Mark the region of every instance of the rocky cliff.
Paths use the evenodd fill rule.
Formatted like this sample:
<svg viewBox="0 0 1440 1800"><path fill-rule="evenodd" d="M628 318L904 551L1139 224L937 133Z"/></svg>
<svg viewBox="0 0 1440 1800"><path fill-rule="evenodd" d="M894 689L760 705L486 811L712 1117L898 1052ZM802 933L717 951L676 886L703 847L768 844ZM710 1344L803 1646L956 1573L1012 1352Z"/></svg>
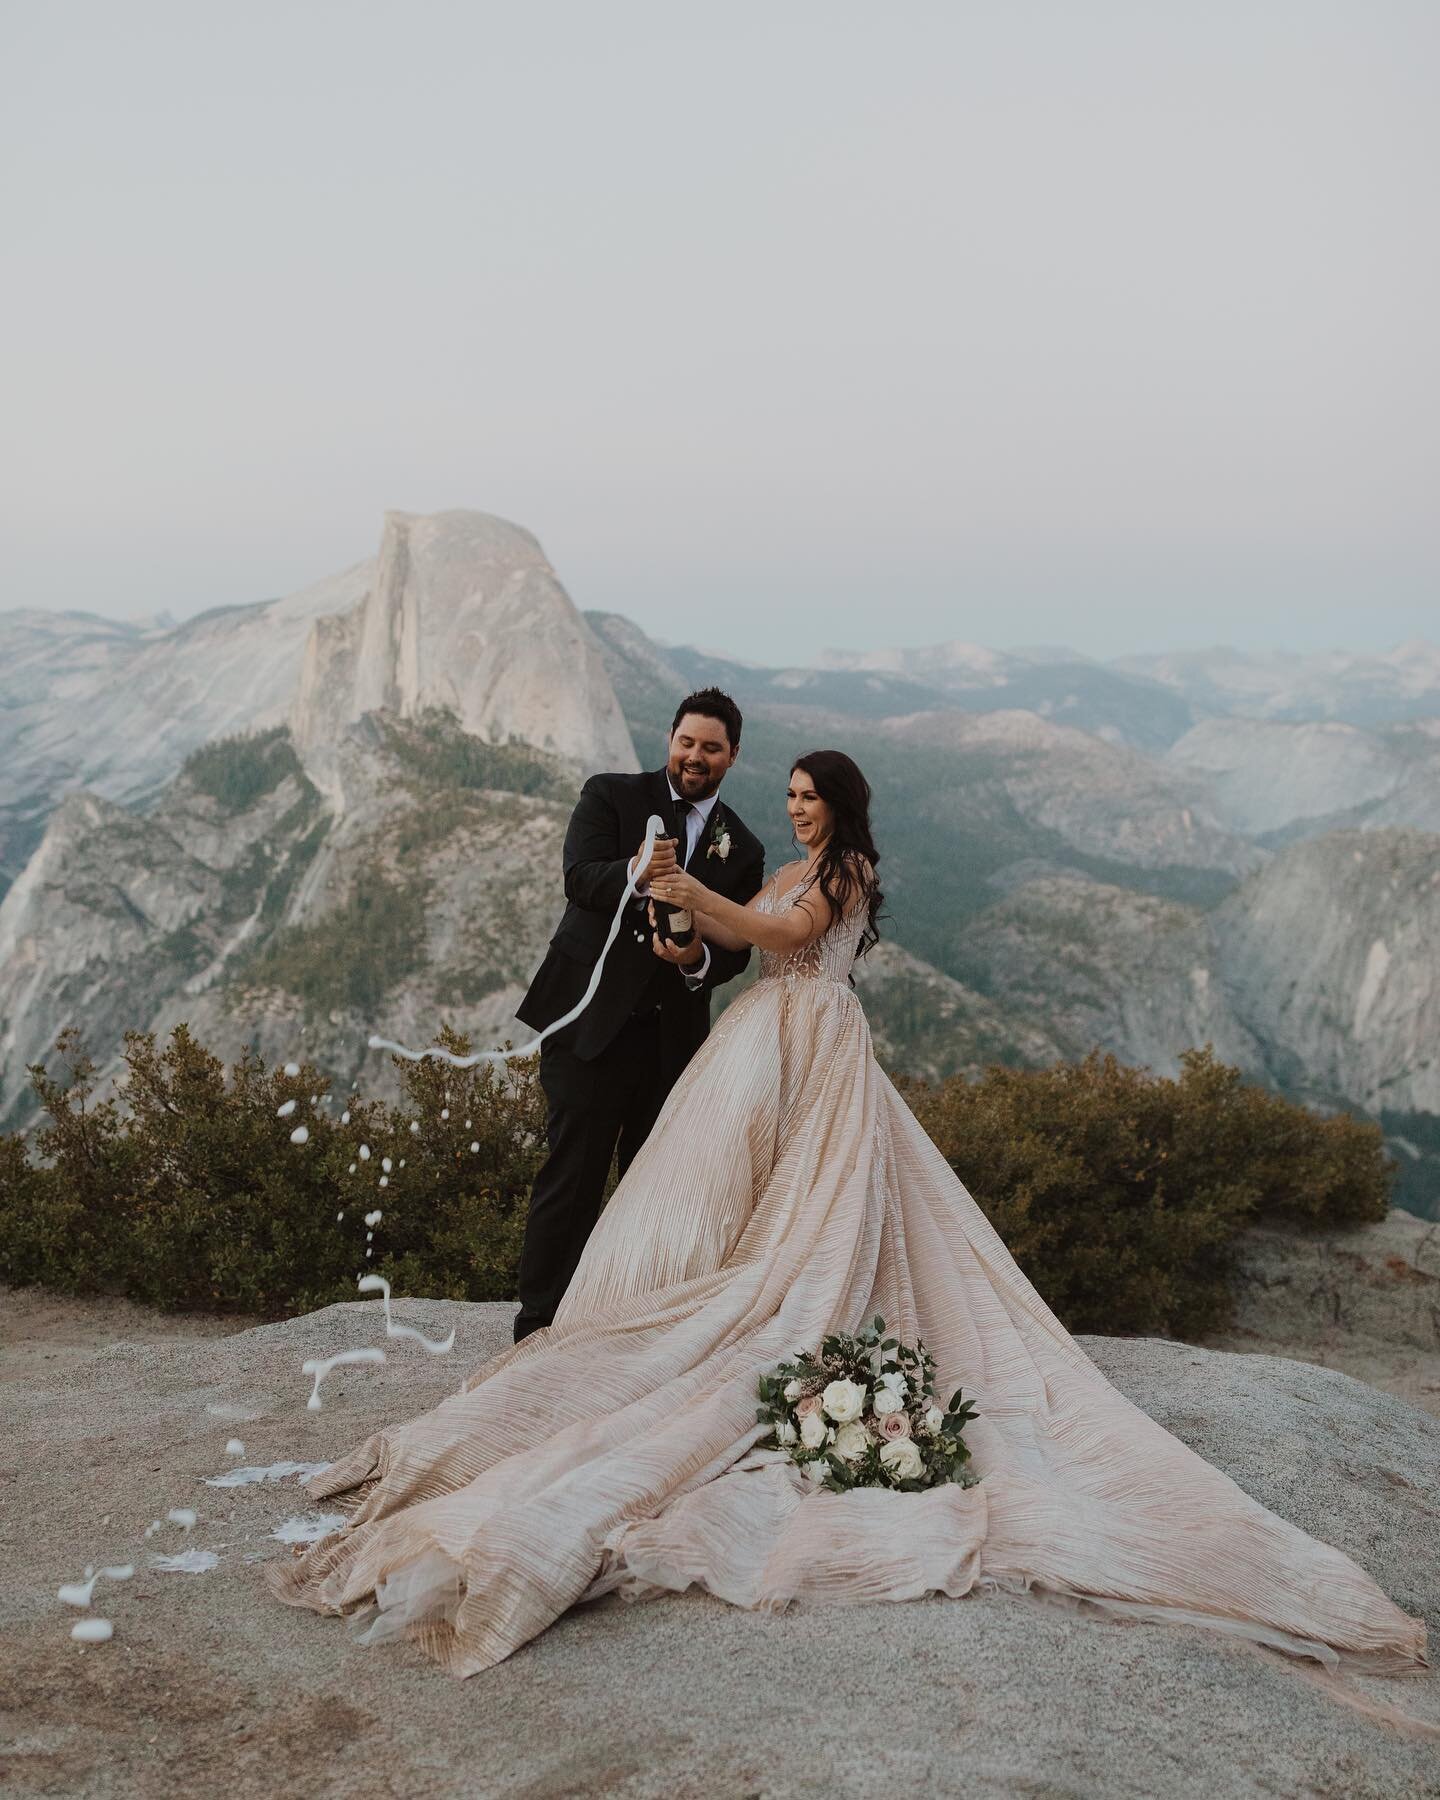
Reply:
<svg viewBox="0 0 1440 1800"><path fill-rule="evenodd" d="M190 752L217 737L269 728L285 719L296 692L305 640L316 618L350 610L364 598L374 565L362 562L279 601L209 611L168 630L128 631L79 615L61 615L69 629L40 631L34 614L0 614L0 669L7 670L0 706L0 874L13 880L61 796L82 787L114 802L143 804L173 777Z"/></svg>
<svg viewBox="0 0 1440 1800"><path fill-rule="evenodd" d="M33 1116L25 1067L44 1058L63 1026L80 1025L105 1077L117 1073L123 1032L188 1022L203 1043L230 1060L249 1042L275 1063L306 1052L348 1084L365 1068L367 1085L388 1092L387 1060L364 1048L369 1032L425 1044L446 1019L488 1045L517 1030L512 1014L563 904L555 874L574 781L569 763L468 740L445 714L408 722L373 713L344 732L332 761L348 805L336 811L308 780L282 728L260 739L227 743L192 760L144 817L84 793L66 797L33 859L0 906L0 1125L15 1126Z"/></svg>
<svg viewBox="0 0 1440 1800"><path fill-rule="evenodd" d="M1276 1079L1321 1096L1342 1097L1370 1111L1440 1113L1440 841L1429 833L1386 830L1335 833L1292 846L1220 905L1211 923L1215 973L1235 1014L1265 1049L1266 1065Z"/></svg>
<svg viewBox="0 0 1440 1800"><path fill-rule="evenodd" d="M912 769L918 787L926 787L927 756L938 749L969 760L973 780L983 780L988 770L1021 820L1053 834L1067 847L1090 857L1138 868L1181 868L1216 871L1227 876L1242 875L1262 864L1265 853L1221 824L1212 813L1202 784L1135 751L1024 711L999 710L982 714L931 712L888 720L879 729L894 743L913 750Z"/></svg>
<svg viewBox="0 0 1440 1800"><path fill-rule="evenodd" d="M1228 718L1207 721L1182 737L1164 756L1165 765L1200 788L1208 804L1229 829L1271 841L1348 826L1408 825L1432 832L1440 831L1440 720L1421 720L1372 732L1341 721L1290 723Z"/></svg>
<svg viewBox="0 0 1440 1800"><path fill-rule="evenodd" d="M1440 1104L1440 846L1430 834L1379 831L1336 834L1287 848L1210 913L1069 875L1030 880L970 922L957 954L957 972L1010 1016L1040 1023L1067 1057L1097 1043L1126 1058L1172 1073L1179 1048L1210 1041L1223 1059L1289 1089L1373 1111L1436 1113Z"/></svg>
<svg viewBox="0 0 1440 1800"><path fill-rule="evenodd" d="M1258 1351L1341 1370L1440 1419L1440 1226L1394 1208L1383 1221L1343 1230L1293 1224L1252 1228L1239 1240L1234 1281L1235 1315L1226 1329L1203 1340L1209 1347L1234 1351Z"/></svg>
<svg viewBox="0 0 1440 1800"><path fill-rule="evenodd" d="M1062 1050L1039 1016L1013 1013L889 941L881 941L855 969L855 985L863 1001L877 1056L889 1067L934 1083L953 1075L978 1076L992 1062L1039 1068L1062 1059Z"/></svg>
<svg viewBox="0 0 1440 1800"><path fill-rule="evenodd" d="M1155 682L1190 704L1197 719L1218 715L1297 721L1331 719L1367 726L1440 715L1440 645L1415 637L1382 654L1344 651L1247 653L1224 647L1195 651L1124 656L1109 665L1115 670Z"/></svg>
<svg viewBox="0 0 1440 1800"><path fill-rule="evenodd" d="M593 635L568 598L534 536L520 528L482 513L454 511L427 516L388 512L372 581L356 607L315 621L307 641L290 722L298 753L321 789L342 804L333 749L345 727L372 711L411 719L434 707L452 713L464 731L490 741L518 740L567 760L581 773L639 768L630 736Z"/></svg>
<svg viewBox="0 0 1440 1800"><path fill-rule="evenodd" d="M31 835L48 812L48 826L0 904L0 1121L29 1116L26 1065L42 1058L65 1025L82 1025L101 1064L113 1070L124 1029L162 1029L182 1018L226 1057L248 1040L283 1060L301 1043L350 1076L369 1030L426 1040L445 1016L491 1041L500 1039L562 903L556 879L564 821L585 773L639 766L598 646L530 533L482 513L388 514L378 557L286 600L202 616L183 627L150 631L12 614L6 625L24 666L5 675L10 815Z"/></svg>
<svg viewBox="0 0 1440 1800"><path fill-rule="evenodd" d="M485 513L455 510L435 515L387 514L379 554L279 600L206 612L178 626L142 630L80 614L0 613L0 893L19 874L62 795L82 787L115 802L144 805L175 775L190 752L209 741L293 721L296 744L322 789L334 782L329 748L343 727L374 706L412 717L430 706L447 707L480 737L519 737L572 761L578 770L636 768L634 750L594 640L530 533Z"/></svg>
<svg viewBox="0 0 1440 1800"><path fill-rule="evenodd" d="M288 1556L283 1523L315 1508L292 1478L216 1490L228 1436L242 1432L248 1465L334 1460L372 1433L434 1407L509 1341L513 1307L400 1298L397 1317L431 1337L457 1332L455 1354L437 1359L393 1345L386 1365L331 1376L322 1412L306 1413L301 1360L384 1341L374 1302L354 1302L221 1338L117 1343L61 1359L24 1358L2 1391L25 1554L12 1573L2 1669L17 1791L130 1797L224 1791L230 1800L272 1800L273 1795L475 1793L477 1705L485 1703L483 1790L495 1800L603 1792L617 1796L876 1794L1262 1800L1283 1796L1384 1800L1435 1794L1435 1744L1349 1711L1288 1660L1185 1625L1124 1627L1015 1594L750 1614L695 1592L628 1606L616 1598L578 1609L480 1684L444 1679L401 1645L356 1651L340 1623L281 1608L267 1597L257 1564ZM1080 1345L1121 1393L1263 1504L1354 1558L1399 1606L1440 1628L1440 1426L1419 1409L1330 1369L1158 1340L1084 1337ZM97 1591L116 1628L112 1644L76 1646L55 1591L85 1566L125 1558L142 1524L183 1503L200 1515L188 1541L217 1559L200 1577L140 1569L134 1581ZM1361 1694L1440 1722L1434 1672L1409 1679L1355 1678ZM831 1706L797 1705L797 1695L825 1695L844 1707L844 1751L837 1763ZM917 1731L896 1701L919 1681L927 1697Z"/></svg>
<svg viewBox="0 0 1440 1800"><path fill-rule="evenodd" d="M1168 1073L1194 1044L1289 1092L1381 1117L1405 1166L1407 1204L1440 1209L1440 835L1385 826L1397 809L1431 817L1440 723L1377 727L1235 719L1190 728L1163 758L1133 747L1182 703L1163 684L1091 665L1075 709L1015 708L1025 682L1079 678L1062 652L982 657L827 659L845 666L779 672L656 644L617 615L578 615L531 534L482 513L388 514L378 557L283 601L207 615L183 627L116 627L75 615L2 617L0 742L11 749L0 813L33 837L59 796L64 802L0 908L0 1118L25 1115L25 1069L73 1021L112 1064L124 1027L162 1028L183 1017L227 1056L248 1038L281 1059L303 1046L350 1080L366 1033L426 1039L444 1017L491 1041L501 1037L560 906L557 872L564 820L586 770L655 761L675 703L692 680L721 679L742 697L747 724L725 796L767 842L771 867L790 856L783 797L792 757L819 742L847 747L870 777L888 901L882 948L859 975L882 1055L929 1077L999 1061L1031 1066L1101 1048ZM1132 734L1065 723L1119 697L1140 708ZM1416 706L1424 704L1424 658L1390 673ZM1337 802L1361 829L1333 830ZM88 768L98 791L73 791Z"/></svg>

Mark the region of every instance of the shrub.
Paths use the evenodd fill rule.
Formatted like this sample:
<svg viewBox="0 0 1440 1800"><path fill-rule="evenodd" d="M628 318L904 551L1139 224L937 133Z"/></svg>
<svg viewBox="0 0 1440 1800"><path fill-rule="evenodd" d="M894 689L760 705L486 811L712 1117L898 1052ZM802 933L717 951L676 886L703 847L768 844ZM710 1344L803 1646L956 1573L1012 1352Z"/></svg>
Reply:
<svg viewBox="0 0 1440 1800"><path fill-rule="evenodd" d="M310 1064L288 1077L247 1049L229 1072L180 1025L161 1049L151 1033L126 1036L126 1106L94 1099L95 1069L73 1031L59 1041L62 1073L30 1072L47 1119L34 1133L35 1162L21 1137L0 1137L0 1280L77 1292L116 1291L163 1307L289 1314L353 1297L359 1272L384 1273L398 1292L477 1300L513 1298L528 1192L544 1154L545 1107L535 1057L500 1070L398 1060L401 1101L329 1100L327 1082ZM1268 1217L1347 1225L1385 1216L1390 1175L1379 1127L1341 1116L1324 1118L1243 1081L1208 1051L1187 1053L1178 1079L1162 1079L1095 1053L1079 1065L1024 1072L992 1067L980 1081L902 1082L902 1093L1045 1299L1071 1331L1200 1335L1225 1323L1235 1239L1247 1222ZM436 1041L463 1055L469 1042L446 1029ZM298 1123L310 1133L303 1145L290 1142Z"/></svg>
<svg viewBox="0 0 1440 1800"><path fill-rule="evenodd" d="M429 707L412 720L385 718L382 723L386 745L409 777L417 786L450 790L501 790L573 803L574 775L562 760L512 738L509 742L489 742L465 731L454 713L447 708Z"/></svg>
<svg viewBox="0 0 1440 1800"><path fill-rule="evenodd" d="M1071 1331L1200 1335L1227 1321L1236 1237L1252 1219L1279 1217L1342 1225L1385 1217L1391 1172L1379 1127L1343 1116L1325 1118L1244 1081L1207 1050L1186 1052L1178 1080L1163 1079L1094 1051L1083 1063L1030 1072L993 1067L976 1083L957 1077L935 1087L903 1080L900 1087L925 1128L990 1219L1030 1281Z"/></svg>
<svg viewBox="0 0 1440 1800"><path fill-rule="evenodd" d="M313 923L282 927L244 967L237 978L246 983L277 986L324 1014L348 1007L363 1013L375 1011L391 988L424 965L426 920L424 898L419 883L392 880L381 870L368 864L361 867L343 904Z"/></svg>
<svg viewBox="0 0 1440 1800"><path fill-rule="evenodd" d="M32 1167L20 1137L0 1138L0 1279L19 1285L38 1282L72 1292L116 1291L165 1308L288 1313L355 1297L355 1277L369 1269L386 1275L398 1291L482 1300L512 1296L528 1188L543 1154L544 1113L535 1057L502 1071L399 1062L404 1097L396 1107L352 1097L336 1119L325 1079L309 1064L287 1077L247 1050L229 1072L181 1026L162 1050L151 1033L126 1035L126 1112L114 1100L93 1104L94 1068L73 1033L61 1040L64 1076L31 1070L48 1121L35 1132L35 1145L49 1166ZM384 1212L367 1247L364 1215L375 1208ZM441 1041L463 1055L469 1044L447 1031ZM302 1122L310 1137L297 1146L290 1135ZM291 1099L297 1104L283 1119L277 1109Z"/></svg>
<svg viewBox="0 0 1440 1800"><path fill-rule="evenodd" d="M193 786L237 813L245 810L291 775L303 780L303 770L293 748L287 727L279 726L266 731L217 739L194 750L182 765L182 774Z"/></svg>

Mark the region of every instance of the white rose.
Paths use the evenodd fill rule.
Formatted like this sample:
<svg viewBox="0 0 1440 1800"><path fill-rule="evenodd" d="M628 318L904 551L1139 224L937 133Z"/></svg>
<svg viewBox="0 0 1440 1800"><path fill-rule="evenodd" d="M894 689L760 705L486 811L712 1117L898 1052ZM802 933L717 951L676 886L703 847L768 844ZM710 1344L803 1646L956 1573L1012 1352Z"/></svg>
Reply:
<svg viewBox="0 0 1440 1800"><path fill-rule="evenodd" d="M716 847L717 853L722 861L727 860L731 847L731 838L727 829L722 834Z"/></svg>
<svg viewBox="0 0 1440 1800"><path fill-rule="evenodd" d="M794 1424L787 1420L781 1420L774 1426L777 1444L783 1447L793 1446L798 1440L798 1435Z"/></svg>
<svg viewBox="0 0 1440 1800"><path fill-rule="evenodd" d="M906 1438L891 1441L883 1445L880 1451L880 1461L895 1480L917 1479L923 1472L924 1468L922 1456L913 1439Z"/></svg>
<svg viewBox="0 0 1440 1800"><path fill-rule="evenodd" d="M783 1395L786 1400L792 1403L801 1398L804 1392L804 1384L799 1378L793 1378L784 1386Z"/></svg>
<svg viewBox="0 0 1440 1800"><path fill-rule="evenodd" d="M819 1413L811 1413L801 1422L800 1433L800 1440L808 1449L817 1449L826 1443L827 1435L827 1427Z"/></svg>
<svg viewBox="0 0 1440 1800"><path fill-rule="evenodd" d="M803 1473L807 1479L816 1484L822 1483L830 1472L827 1461L822 1457L803 1463Z"/></svg>
<svg viewBox="0 0 1440 1800"><path fill-rule="evenodd" d="M925 1413L924 1420L927 1430L932 1436L938 1435L943 1424L944 1414L938 1407L932 1404Z"/></svg>
<svg viewBox="0 0 1440 1800"><path fill-rule="evenodd" d="M840 1379L829 1383L822 1394L822 1405L825 1412L837 1423L847 1423L859 1418L863 1410L865 1389L856 1383L847 1379Z"/></svg>
<svg viewBox="0 0 1440 1800"><path fill-rule="evenodd" d="M840 1427L836 1435L834 1447L837 1455L846 1462L858 1462L864 1457L869 1447L870 1440L864 1425L856 1420Z"/></svg>
<svg viewBox="0 0 1440 1800"><path fill-rule="evenodd" d="M904 1402L894 1389L887 1386L876 1388L873 1404L873 1410L878 1417L903 1410Z"/></svg>

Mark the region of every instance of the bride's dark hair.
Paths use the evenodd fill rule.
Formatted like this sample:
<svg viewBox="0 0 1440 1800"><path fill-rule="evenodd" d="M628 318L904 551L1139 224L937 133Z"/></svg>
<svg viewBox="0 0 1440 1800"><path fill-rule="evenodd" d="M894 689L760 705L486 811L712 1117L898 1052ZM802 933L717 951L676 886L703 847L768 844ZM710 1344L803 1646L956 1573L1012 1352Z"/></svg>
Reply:
<svg viewBox="0 0 1440 1800"><path fill-rule="evenodd" d="M855 955L864 956L879 940L877 920L884 896L874 872L880 859L872 835L869 814L871 788L857 765L846 753L836 750L816 750L794 758L790 775L803 768L820 799L832 810L832 832L815 858L815 872L807 877L807 886L816 882L837 916L844 913L858 894L866 901L867 918Z"/></svg>

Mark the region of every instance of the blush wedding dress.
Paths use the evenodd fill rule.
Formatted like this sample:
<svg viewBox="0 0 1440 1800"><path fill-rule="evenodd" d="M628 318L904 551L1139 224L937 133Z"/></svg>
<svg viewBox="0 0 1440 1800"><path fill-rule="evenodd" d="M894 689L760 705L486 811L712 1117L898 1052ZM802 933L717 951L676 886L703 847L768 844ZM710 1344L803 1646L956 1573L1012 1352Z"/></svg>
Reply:
<svg viewBox="0 0 1440 1800"><path fill-rule="evenodd" d="M760 979L727 1008L667 1099L655 1127L601 1216L553 1324L492 1359L430 1413L376 1434L309 1484L315 1497L350 1496L346 1525L267 1573L281 1599L322 1612L360 1614L367 1643L404 1635L459 1677L505 1659L575 1603L618 1589L635 1596L697 1585L738 1606L891 1601L1003 1589L1131 1619L1192 1623L1336 1668L1392 1673L1426 1667L1426 1625L1399 1609L1349 1557L1269 1511L1115 1390L1046 1305L876 1062L862 1006L848 980L864 917L861 907L791 958L762 953ZM902 1342L923 1340L938 1364L937 1393L962 1387L980 1411L965 1433L980 1482L907 1493L863 1488L839 1494L813 1488L780 1450L757 1448L756 1379L762 1371L880 1313ZM756 904L779 914L798 892L771 881Z"/></svg>

